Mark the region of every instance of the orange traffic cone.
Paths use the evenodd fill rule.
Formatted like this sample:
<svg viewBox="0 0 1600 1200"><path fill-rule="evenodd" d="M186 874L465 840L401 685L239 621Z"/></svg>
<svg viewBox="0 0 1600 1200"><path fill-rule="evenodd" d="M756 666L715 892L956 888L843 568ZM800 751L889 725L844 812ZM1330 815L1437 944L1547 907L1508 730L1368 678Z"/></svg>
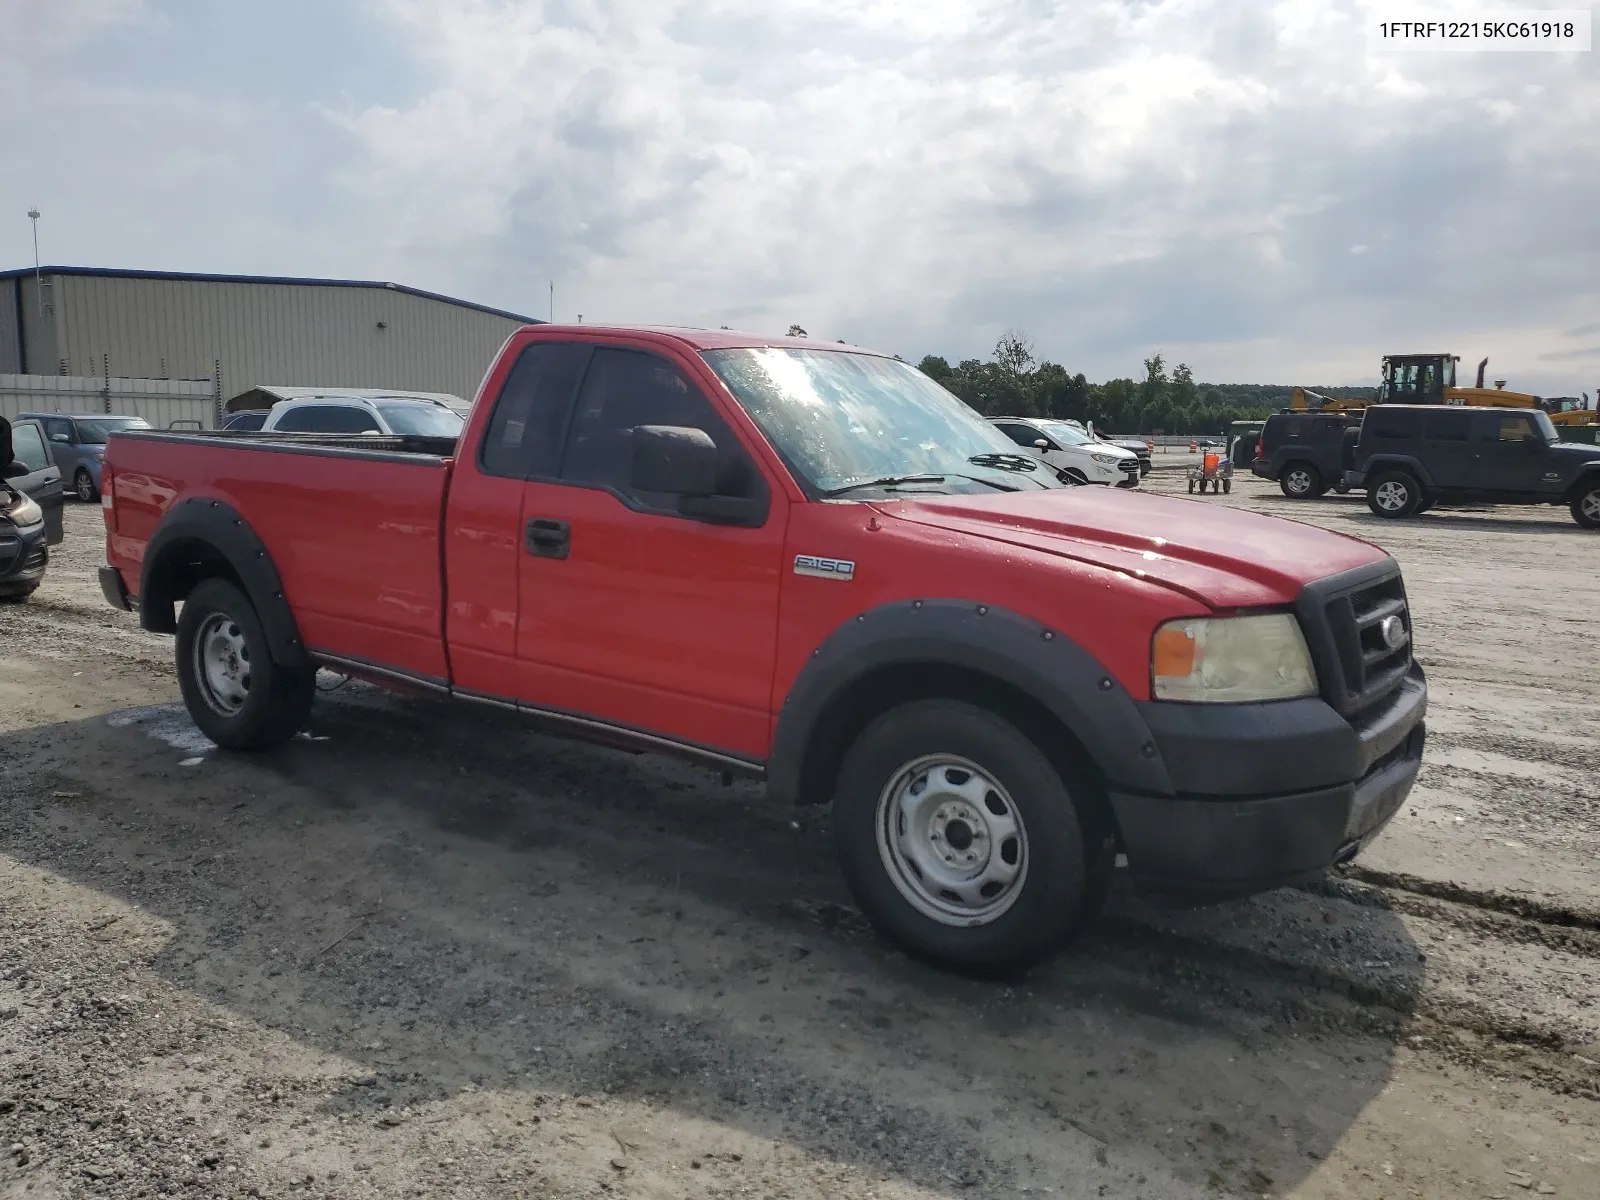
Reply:
<svg viewBox="0 0 1600 1200"><path fill-rule="evenodd" d="M1197 453L1199 448L1197 441L1192 440L1189 447L1189 453Z"/></svg>

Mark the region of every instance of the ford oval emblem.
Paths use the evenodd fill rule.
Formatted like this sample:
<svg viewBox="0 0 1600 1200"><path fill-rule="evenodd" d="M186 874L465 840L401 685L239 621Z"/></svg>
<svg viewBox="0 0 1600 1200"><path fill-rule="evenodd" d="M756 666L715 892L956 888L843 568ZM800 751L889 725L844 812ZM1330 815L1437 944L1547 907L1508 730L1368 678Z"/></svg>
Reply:
<svg viewBox="0 0 1600 1200"><path fill-rule="evenodd" d="M1397 615L1390 615L1381 622L1379 631L1385 646L1390 650L1398 650L1408 642L1409 636L1402 619Z"/></svg>

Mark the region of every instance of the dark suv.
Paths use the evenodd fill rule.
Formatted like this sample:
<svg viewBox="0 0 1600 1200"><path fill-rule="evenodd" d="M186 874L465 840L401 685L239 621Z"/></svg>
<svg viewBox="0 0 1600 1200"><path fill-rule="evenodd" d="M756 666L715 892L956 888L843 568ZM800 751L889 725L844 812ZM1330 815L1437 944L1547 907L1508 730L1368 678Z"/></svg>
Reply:
<svg viewBox="0 0 1600 1200"><path fill-rule="evenodd" d="M1568 505L1575 521L1585 528L1600 529L1600 447L1561 442L1548 415L1539 410L1428 405L1412 406L1386 404L1367 408L1346 480L1347 487L1365 489L1371 510L1380 517L1401 518L1424 512L1436 502Z"/></svg>
<svg viewBox="0 0 1600 1200"><path fill-rule="evenodd" d="M1269 416L1265 423L1251 467L1254 474L1278 482L1284 495L1292 499L1318 498L1332 488L1342 493L1347 490L1342 481L1345 464L1343 446L1346 432L1359 425L1359 416L1306 412L1285 412Z"/></svg>

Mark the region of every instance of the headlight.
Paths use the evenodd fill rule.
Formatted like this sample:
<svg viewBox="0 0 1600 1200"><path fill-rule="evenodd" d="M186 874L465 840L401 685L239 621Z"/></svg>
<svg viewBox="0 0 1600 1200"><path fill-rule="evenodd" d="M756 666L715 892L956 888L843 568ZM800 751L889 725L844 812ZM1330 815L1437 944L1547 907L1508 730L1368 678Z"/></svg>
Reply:
<svg viewBox="0 0 1600 1200"><path fill-rule="evenodd" d="M1234 703L1301 698L1317 695L1317 678L1302 631L1292 614L1280 613L1222 618L1194 618L1168 622L1157 629L1152 646L1153 693L1156 699L1200 703Z"/></svg>
<svg viewBox="0 0 1600 1200"><path fill-rule="evenodd" d="M1119 461L1119 457L1113 455L1097 453L1092 453L1091 458L1097 463L1104 466L1111 466L1116 465Z"/></svg>
<svg viewBox="0 0 1600 1200"><path fill-rule="evenodd" d="M43 519L42 509L27 495L15 493L15 500L4 509L4 515L17 525L24 527L40 523ZM0 499L4 498L0 492Z"/></svg>

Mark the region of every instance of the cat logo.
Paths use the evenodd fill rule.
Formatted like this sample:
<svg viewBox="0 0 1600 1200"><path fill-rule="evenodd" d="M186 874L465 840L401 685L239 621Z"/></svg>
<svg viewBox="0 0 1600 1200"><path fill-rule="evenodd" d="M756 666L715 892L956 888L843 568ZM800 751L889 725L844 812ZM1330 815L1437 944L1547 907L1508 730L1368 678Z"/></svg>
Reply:
<svg viewBox="0 0 1600 1200"><path fill-rule="evenodd" d="M794 564L794 574L844 581L850 581L854 576L855 562L807 555L797 555Z"/></svg>

